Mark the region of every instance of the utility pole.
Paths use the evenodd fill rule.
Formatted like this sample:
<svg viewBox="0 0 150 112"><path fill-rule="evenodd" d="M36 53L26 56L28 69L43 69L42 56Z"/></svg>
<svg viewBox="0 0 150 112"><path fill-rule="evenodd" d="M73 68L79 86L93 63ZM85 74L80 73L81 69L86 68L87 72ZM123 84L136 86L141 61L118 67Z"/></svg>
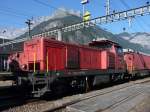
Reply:
<svg viewBox="0 0 150 112"><path fill-rule="evenodd" d="M3 36L6 32L6 31L5 29L2 33L3 33ZM5 42L5 41L4 37L3 40L3 46Z"/></svg>
<svg viewBox="0 0 150 112"><path fill-rule="evenodd" d="M27 21L25 22L28 26L28 34L30 40L31 38L31 26L33 23L32 24L31 19L27 19Z"/></svg>
<svg viewBox="0 0 150 112"><path fill-rule="evenodd" d="M131 28L132 17L130 17L128 18L129 28Z"/></svg>
<svg viewBox="0 0 150 112"><path fill-rule="evenodd" d="M85 10L85 4L82 4L82 11L83 15L81 16L84 16Z"/></svg>
<svg viewBox="0 0 150 112"><path fill-rule="evenodd" d="M110 15L110 0L106 0L106 15Z"/></svg>
<svg viewBox="0 0 150 112"><path fill-rule="evenodd" d="M57 40L62 41L62 31L60 30L58 30L58 33L57 37L58 35Z"/></svg>
<svg viewBox="0 0 150 112"><path fill-rule="evenodd" d="M83 14L83 18L84 17L85 11L85 6L88 2L89 4L89 0L83 0L81 1L83 13L82 11Z"/></svg>

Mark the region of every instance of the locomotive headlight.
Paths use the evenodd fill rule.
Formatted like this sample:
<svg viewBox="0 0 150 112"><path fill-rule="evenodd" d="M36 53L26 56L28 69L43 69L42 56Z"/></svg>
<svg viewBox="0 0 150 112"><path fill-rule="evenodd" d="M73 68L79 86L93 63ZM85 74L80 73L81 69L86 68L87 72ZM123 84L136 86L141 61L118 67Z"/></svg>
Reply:
<svg viewBox="0 0 150 112"><path fill-rule="evenodd" d="M20 67L25 70L27 69L27 65L25 64Z"/></svg>

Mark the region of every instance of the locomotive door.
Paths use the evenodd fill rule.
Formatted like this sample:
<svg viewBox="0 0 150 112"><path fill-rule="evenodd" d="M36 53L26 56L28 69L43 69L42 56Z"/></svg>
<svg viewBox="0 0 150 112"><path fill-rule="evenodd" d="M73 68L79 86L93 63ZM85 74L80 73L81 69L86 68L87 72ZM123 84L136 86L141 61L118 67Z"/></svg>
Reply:
<svg viewBox="0 0 150 112"><path fill-rule="evenodd" d="M133 65L134 58L134 54L131 55L130 54L128 58L127 56L127 61L126 65L127 63L127 68L130 73L133 72L134 68L133 66L134 64Z"/></svg>
<svg viewBox="0 0 150 112"><path fill-rule="evenodd" d="M28 58L28 62L29 70L40 70L40 59L41 55L40 51L39 47L40 48L38 44L31 44L33 45L29 45L27 49Z"/></svg>
<svg viewBox="0 0 150 112"><path fill-rule="evenodd" d="M78 69L80 65L79 62L79 48L75 46L70 46L68 45L66 49L67 49L66 53L67 51L67 58L66 56L67 60L67 66L65 66L69 69Z"/></svg>
<svg viewBox="0 0 150 112"><path fill-rule="evenodd" d="M62 48L58 47L48 47L46 51L47 51L46 55L47 54L46 58L47 56L46 62L47 60L46 64L47 62L47 67L48 71L53 71L51 70L57 71L55 70L60 70L64 69L65 63L65 50L62 46Z"/></svg>

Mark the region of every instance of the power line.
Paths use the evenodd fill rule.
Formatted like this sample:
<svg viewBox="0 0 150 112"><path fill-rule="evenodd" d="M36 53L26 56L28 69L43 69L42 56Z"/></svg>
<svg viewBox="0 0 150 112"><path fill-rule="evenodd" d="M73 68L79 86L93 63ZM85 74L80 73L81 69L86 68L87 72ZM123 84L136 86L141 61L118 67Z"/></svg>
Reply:
<svg viewBox="0 0 150 112"><path fill-rule="evenodd" d="M6 15L18 17L22 18L26 18L30 16L31 16L33 15L29 15L22 12L14 11L14 9L8 7L5 9L0 8L0 12L1 12Z"/></svg>
<svg viewBox="0 0 150 112"><path fill-rule="evenodd" d="M18 18L22 20L21 21L23 20L24 22L25 18L26 17L19 15L17 15L17 14L4 11L1 11L0 9L0 15L4 15L12 17L8 20L7 21L11 21L11 23L16 24L20 26L21 26L25 25L21 22L16 21L16 19L12 19L14 16L14 18ZM3 23L2 25L0 22L1 26L8 26L3 24L5 23ZM3 21L2 18L1 21ZM5 21L6 23L6 20L4 20ZM15 21L14 22L14 20L15 20Z"/></svg>
<svg viewBox="0 0 150 112"><path fill-rule="evenodd" d="M121 2L125 7L126 9L130 9L130 6L123 0L121 0ZM141 22L142 21L140 21L137 19L136 19L138 27L144 29L146 29L142 26ZM132 18L129 18L129 28L131 25Z"/></svg>
<svg viewBox="0 0 150 112"><path fill-rule="evenodd" d="M10 13L9 14L10 15L20 16L26 18L24 17L29 17L30 15L30 17L34 15L34 14L29 13L31 12L25 13L27 12L20 11L20 9L18 10L12 9L14 8L6 7L4 8L0 7L0 11L6 13ZM7 14L7 15L8 15L8 14Z"/></svg>
<svg viewBox="0 0 150 112"><path fill-rule="evenodd" d="M46 6L46 7L55 9L60 10L64 12L67 12L65 11L51 5L46 3L39 0L32 0L39 4Z"/></svg>
<svg viewBox="0 0 150 112"><path fill-rule="evenodd" d="M50 8L61 11L65 13L67 13L69 12L56 7L46 3L39 0L32 0L35 1L37 3L47 7Z"/></svg>
<svg viewBox="0 0 150 112"><path fill-rule="evenodd" d="M142 22L145 26L149 27L149 26L141 17L141 21L139 22ZM149 1L146 1L146 5L149 5ZM145 28L144 27L144 29L145 29Z"/></svg>
<svg viewBox="0 0 150 112"><path fill-rule="evenodd" d="M0 9L2 11L11 13L21 16L28 17L29 15L23 13L17 12L8 8L9 9Z"/></svg>
<svg viewBox="0 0 150 112"><path fill-rule="evenodd" d="M1 13L0 14L4 13L2 14L6 15L11 16L19 18L25 19L25 16L24 16L17 14L6 11L4 11L0 10Z"/></svg>
<svg viewBox="0 0 150 112"><path fill-rule="evenodd" d="M142 19L143 18L139 18L142 20L141 21L137 19L136 18L137 24L139 27L140 28L145 29L142 24L141 22L143 22L143 25L144 23L147 27L147 25ZM126 8L130 8L128 4L123 0L120 1L124 4L125 7L126 5ZM149 3L147 0L146 4L148 5Z"/></svg>
<svg viewBox="0 0 150 112"><path fill-rule="evenodd" d="M124 0L120 0L123 5L124 5L126 9L130 9L130 7Z"/></svg>
<svg viewBox="0 0 150 112"><path fill-rule="evenodd" d="M34 14L28 11L29 12L23 11L25 10L19 10L21 9L17 10L13 8L8 7L4 7L6 8L0 7L0 10L2 10L14 13L24 16L33 16Z"/></svg>
<svg viewBox="0 0 150 112"><path fill-rule="evenodd" d="M148 25L144 22L142 18L140 18L140 20L136 19L138 22L137 22L140 27L138 28L143 29L144 31L146 31L146 28L145 27L143 27L143 24L144 24L144 26L146 26L149 27L149 25ZM141 21L140 20L141 20Z"/></svg>
<svg viewBox="0 0 150 112"><path fill-rule="evenodd" d="M44 2L37 0L32 0L35 2L39 4L43 5L47 7L51 7L50 5ZM54 7L52 7L52 8L53 8Z"/></svg>

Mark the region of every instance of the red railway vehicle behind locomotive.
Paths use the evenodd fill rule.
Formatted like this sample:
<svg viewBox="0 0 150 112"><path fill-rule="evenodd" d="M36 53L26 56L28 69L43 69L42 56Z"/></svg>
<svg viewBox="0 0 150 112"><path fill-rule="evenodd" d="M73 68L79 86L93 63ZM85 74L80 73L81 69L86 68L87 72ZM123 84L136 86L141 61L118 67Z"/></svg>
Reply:
<svg viewBox="0 0 150 112"><path fill-rule="evenodd" d="M148 55L137 52L133 52L129 51L130 52L126 52L124 55L124 59L126 62L128 73L128 75L129 73L131 77L144 76L149 74L150 72L150 56Z"/></svg>
<svg viewBox="0 0 150 112"><path fill-rule="evenodd" d="M48 38L41 37L35 38L24 43L24 50L20 53L16 53L11 56L14 61L11 61L10 68L16 76L16 80L18 83L18 85L24 85L24 84L33 86L33 93L40 96L49 91L57 91L61 89L65 90L64 87L74 87L78 88L78 87L82 88L87 89L98 84L123 79L128 76L127 71L131 74L130 65L129 66L130 60L129 61L130 55L129 53L124 54L121 46L117 43L107 40L96 41L92 41L89 45L81 45L71 44L63 42ZM150 58L145 56L144 58L145 60ZM126 67L127 64L127 69ZM145 65L148 66L150 65Z"/></svg>

